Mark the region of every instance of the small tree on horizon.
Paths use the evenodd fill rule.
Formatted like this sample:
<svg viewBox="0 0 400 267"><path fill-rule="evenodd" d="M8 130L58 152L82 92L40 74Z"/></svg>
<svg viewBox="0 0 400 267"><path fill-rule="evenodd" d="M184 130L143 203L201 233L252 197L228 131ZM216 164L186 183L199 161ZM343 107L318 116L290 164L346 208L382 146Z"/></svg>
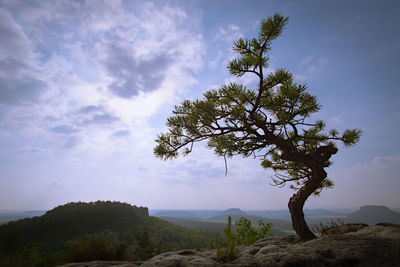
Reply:
<svg viewBox="0 0 400 267"><path fill-rule="evenodd" d="M238 53L239 57L230 61L227 66L231 74L238 77L248 73L258 76L258 86L254 89L249 89L240 84L231 83L216 90L208 90L202 99L194 101L185 100L181 105L175 107L172 116L167 119L168 132L160 134L156 140L157 145L154 149L155 155L165 160L175 158L181 153L185 156L191 152L194 143L207 140L208 147L220 156L229 158L235 155L258 158L263 168L272 168L275 174L272 180L274 185L283 186L287 183L296 191L289 201L288 205L294 230L302 240L308 240L316 237L306 224L303 211L304 204L310 195L318 195L322 189L332 187L334 183L327 178L325 168L331 165L330 157L338 152L336 142L341 142L347 147L354 145L358 142L361 135L361 129L348 129L341 134L336 130L325 131L324 121L309 122L307 119L321 108L315 97L308 92L305 84L298 84L294 82L292 74L283 68L265 75L269 59L268 55L272 41L280 35L288 21L288 17L276 14L262 21L258 37L251 39L240 39L234 42L233 50Z"/></svg>

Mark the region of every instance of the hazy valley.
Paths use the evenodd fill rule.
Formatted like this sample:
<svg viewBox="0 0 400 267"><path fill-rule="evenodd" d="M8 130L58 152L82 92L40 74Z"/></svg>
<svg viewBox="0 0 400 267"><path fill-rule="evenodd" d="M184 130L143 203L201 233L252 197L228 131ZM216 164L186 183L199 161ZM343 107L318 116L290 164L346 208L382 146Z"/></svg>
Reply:
<svg viewBox="0 0 400 267"><path fill-rule="evenodd" d="M124 203L99 201L88 203L69 203L49 211L1 211L0 216L2 223L0 227L0 246L1 266L51 266L55 264L78 261L105 260L119 260L142 261L164 252L182 249L210 249L214 247L215 238L223 239L229 216L234 223L244 216L255 226L261 221L265 223L272 223L271 234L276 237L282 237L294 233L290 221L289 212L284 210L245 211L240 209L234 208L226 210L149 210L144 207L137 207ZM384 206L377 206L369 205L349 213L321 209L311 210L305 210L305 216L310 228L317 231L321 224L329 225L331 223L357 223L374 224L381 222L400 224L400 214Z"/></svg>

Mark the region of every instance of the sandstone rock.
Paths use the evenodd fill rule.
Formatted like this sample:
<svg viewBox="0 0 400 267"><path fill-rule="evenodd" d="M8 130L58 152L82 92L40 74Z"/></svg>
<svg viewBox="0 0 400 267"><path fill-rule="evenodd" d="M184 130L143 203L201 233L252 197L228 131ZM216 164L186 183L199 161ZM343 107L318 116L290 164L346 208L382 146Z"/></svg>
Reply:
<svg viewBox="0 0 400 267"><path fill-rule="evenodd" d="M141 262L120 261L90 261L92 262L87 262L71 263L60 266L58 267L114 267L112 266L121 267L135 267L140 266L135 264L135 263L139 263L140 264Z"/></svg>
<svg viewBox="0 0 400 267"><path fill-rule="evenodd" d="M351 232L355 232L368 226L367 224L359 223L350 223L348 224L332 226L328 228L324 229L322 229L321 234L323 236L328 235L339 234L343 234Z"/></svg>
<svg viewBox="0 0 400 267"><path fill-rule="evenodd" d="M63 265L63 267L92 267L115 266L122 267L139 266L143 267L154 266L255 266L275 267L284 266L312 267L338 266L400 266L400 225L386 224L382 224L371 226L357 226L360 230L355 230L354 225L343 228L352 230L349 233L329 235L305 242L301 242L296 236L276 237L271 237L259 240L252 245L247 247L239 246L235 249L235 259L228 263L221 263L217 261L216 250L207 250L203 251L189 250L184 250L164 253L156 256L144 262L113 262L103 262L99 261L88 263L78 263Z"/></svg>
<svg viewBox="0 0 400 267"><path fill-rule="evenodd" d="M400 266L400 227L368 226L356 232L340 235L327 236L306 242L295 244L287 244L283 246L264 246L255 256L256 260L259 266L354 266Z"/></svg>
<svg viewBox="0 0 400 267"><path fill-rule="evenodd" d="M182 251L169 252L158 255L143 263L141 266L145 267L150 266L165 266L165 267L169 266L173 267L182 266L217 266L217 262L208 257L203 253L199 251L193 250L180 250Z"/></svg>

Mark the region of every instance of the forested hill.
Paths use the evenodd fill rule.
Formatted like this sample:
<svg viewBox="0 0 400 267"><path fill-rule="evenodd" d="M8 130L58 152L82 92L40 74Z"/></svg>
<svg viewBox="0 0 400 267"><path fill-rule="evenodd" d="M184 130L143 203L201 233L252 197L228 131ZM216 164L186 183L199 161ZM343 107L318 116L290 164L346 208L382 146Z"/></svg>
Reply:
<svg viewBox="0 0 400 267"><path fill-rule="evenodd" d="M69 203L55 208L45 213L43 216L30 218L20 220L14 223L8 223L9 227L17 227L19 231L23 234L23 238L26 243L33 242L39 238L46 239L50 241L59 241L68 240L86 234L92 234L107 229L114 231L118 231L129 228L139 230L140 226L145 224L146 217L148 217L148 212L147 208L132 206L126 203L97 201L98 202L84 203L85 202Z"/></svg>
<svg viewBox="0 0 400 267"><path fill-rule="evenodd" d="M57 207L47 212L43 216L24 219L18 221L0 225L0 266L52 266L63 263L70 262L94 260L143 260L160 253L167 251L180 249L209 247L213 239L214 235L187 229L148 215L148 208L132 206L126 203L97 201L89 203L77 202Z"/></svg>

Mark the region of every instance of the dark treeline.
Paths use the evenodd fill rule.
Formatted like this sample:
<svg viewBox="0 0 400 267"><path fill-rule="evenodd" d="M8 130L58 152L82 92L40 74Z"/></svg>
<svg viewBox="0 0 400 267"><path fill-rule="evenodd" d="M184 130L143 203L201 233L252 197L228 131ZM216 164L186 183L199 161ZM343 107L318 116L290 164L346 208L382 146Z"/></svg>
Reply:
<svg viewBox="0 0 400 267"><path fill-rule="evenodd" d="M147 208L132 206L126 203L97 201L89 203L70 203L55 208L42 216L24 219L0 226L0 266L50 266L70 262L100 260L145 260L159 253L174 250L192 248L205 248L210 247L215 236L209 233L194 231L148 215Z"/></svg>

